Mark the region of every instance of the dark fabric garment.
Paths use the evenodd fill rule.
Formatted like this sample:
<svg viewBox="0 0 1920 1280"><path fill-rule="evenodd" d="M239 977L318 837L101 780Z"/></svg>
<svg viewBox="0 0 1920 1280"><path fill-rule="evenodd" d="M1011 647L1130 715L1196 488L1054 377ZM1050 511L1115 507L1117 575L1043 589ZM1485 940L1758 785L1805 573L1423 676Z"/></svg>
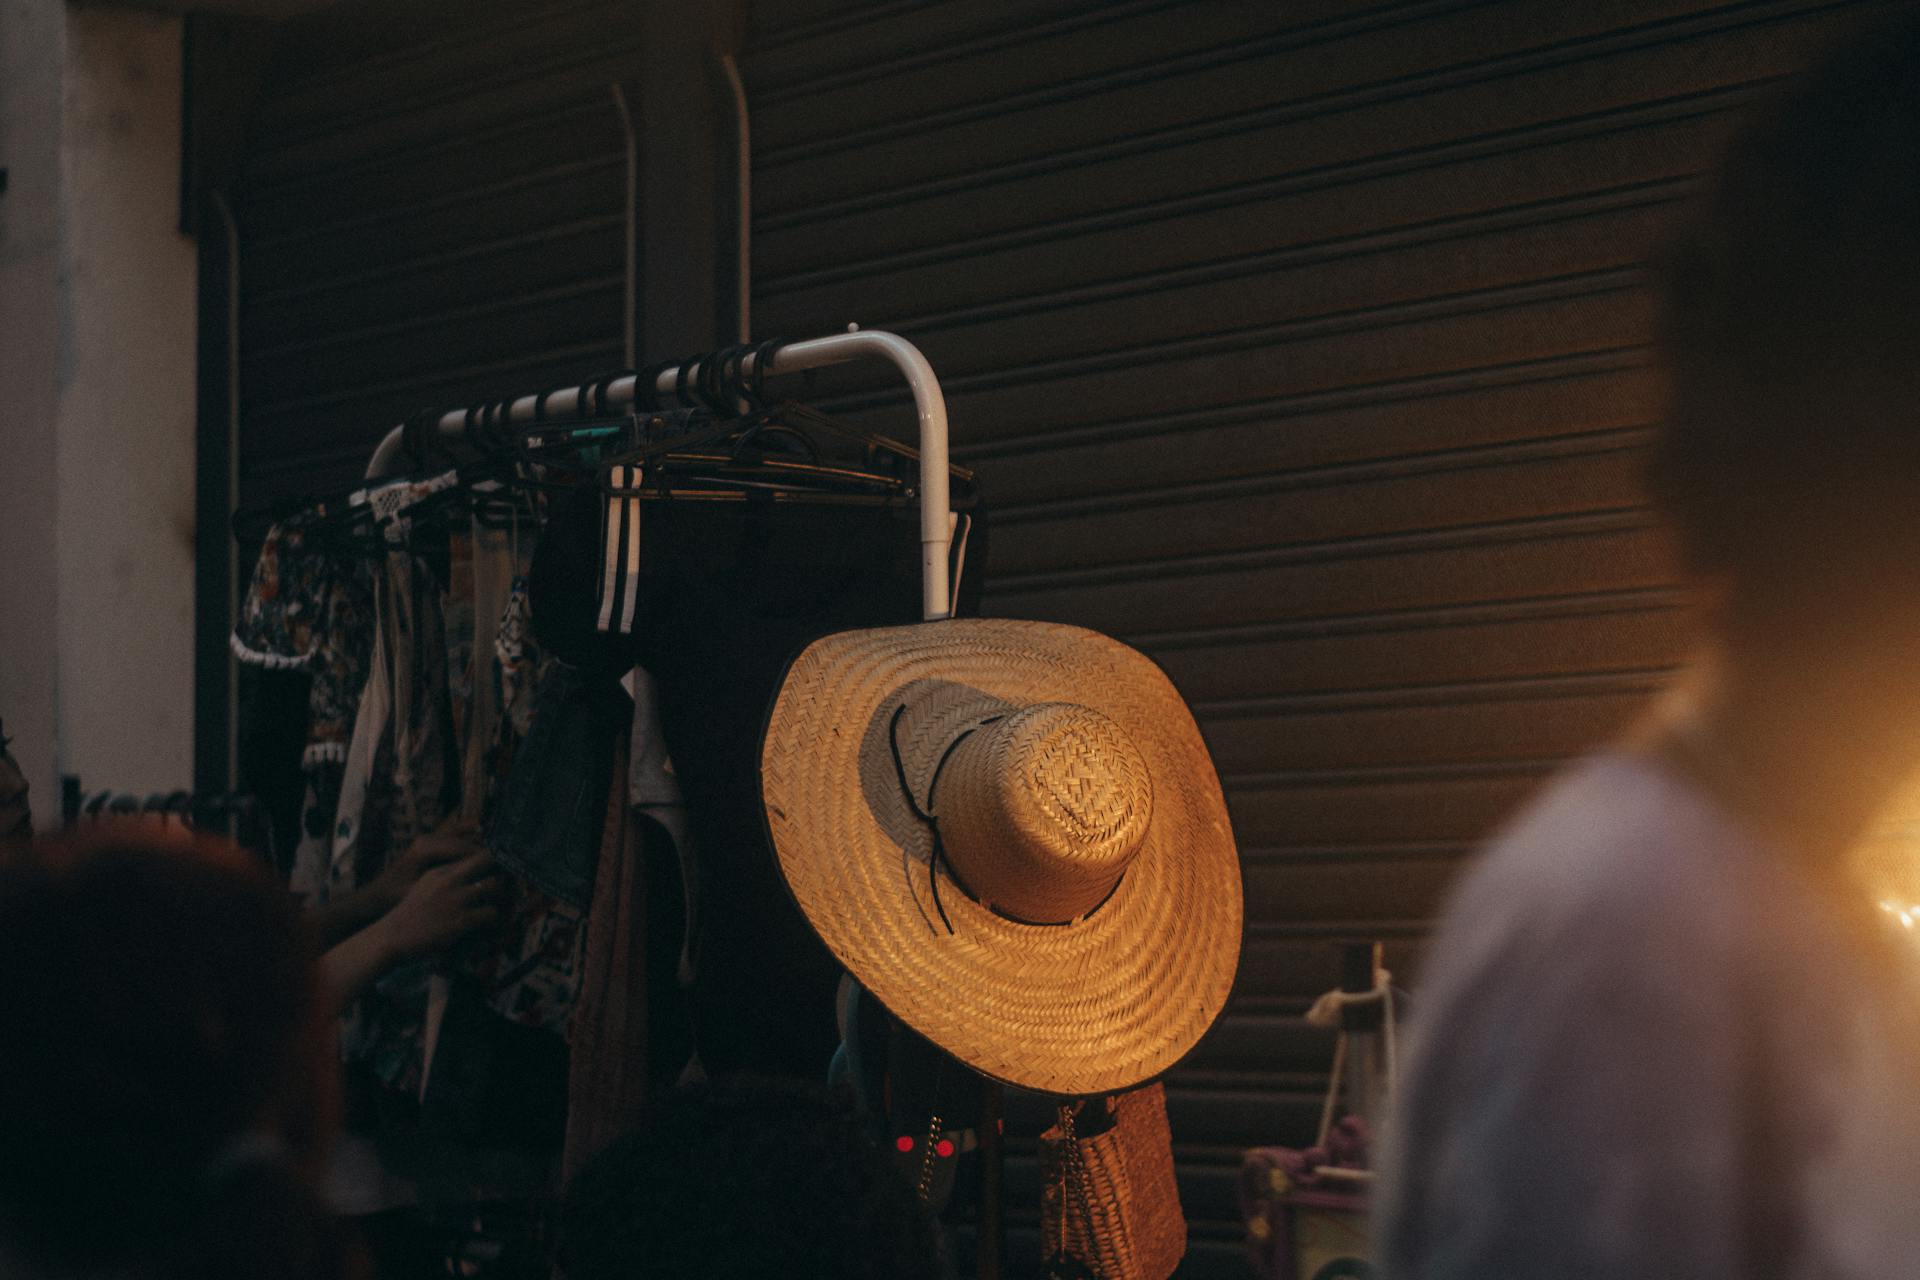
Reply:
<svg viewBox="0 0 1920 1280"><path fill-rule="evenodd" d="M296 520L273 525L262 544L231 640L232 651L243 664L302 672L309 677L310 709L305 763L344 759L360 693L368 676L374 625L374 574L366 560L339 553L311 521Z"/></svg>
<svg viewBox="0 0 1920 1280"><path fill-rule="evenodd" d="M382 608L392 680L393 709L389 733L395 752L392 776L397 790L387 857L395 856L417 836L429 832L460 807L461 754L454 726L446 634L447 568L410 551L392 551L387 555ZM437 544L444 557L447 543L443 535Z"/></svg>
<svg viewBox="0 0 1920 1280"><path fill-rule="evenodd" d="M676 971L683 926L678 851L668 830L629 804L625 783L628 763L623 745L616 750L613 777L599 849L593 910L587 918L588 940L569 1036L568 1110L561 1177L566 1180L589 1157L636 1123L645 1101L674 1086L692 1054L691 1032Z"/></svg>
<svg viewBox="0 0 1920 1280"><path fill-rule="evenodd" d="M695 1048L686 990L680 978L681 949L685 941L687 924L681 875L681 855L673 837L667 829L640 810L635 812L637 850L641 858L645 886L647 1021L645 1065L651 1097L684 1082Z"/></svg>
<svg viewBox="0 0 1920 1280"><path fill-rule="evenodd" d="M443 1272L443 1254L436 1248L437 1240L416 1209L407 1208L356 1217L350 1220L361 1239L370 1258L374 1280L420 1280Z"/></svg>
<svg viewBox="0 0 1920 1280"><path fill-rule="evenodd" d="M848 976L840 983L838 1009L843 1038L828 1085L845 1085L870 1136L908 1185L920 1188L924 1179L923 1201L936 1218L950 1224L962 1220L974 1207L978 1183L978 1132L984 1095L981 1077L892 1016L878 1000ZM952 1144L947 1156L940 1156L937 1143L943 1138Z"/></svg>
<svg viewBox="0 0 1920 1280"><path fill-rule="evenodd" d="M487 833L487 844L502 867L546 893L584 910L590 903L601 828L607 804L616 739L623 735L626 698L614 682L586 668L555 660L540 683L528 736L517 752Z"/></svg>
<svg viewBox="0 0 1920 1280"><path fill-rule="evenodd" d="M838 1040L833 1013L839 967L798 911L779 873L765 829L759 793L758 752L766 715L789 662L811 641L838 630L914 623L922 618L918 511L880 507L669 500L644 502L635 627L631 637L597 631L597 603L602 577L602 494L589 483L555 500L529 575L533 627L543 649L609 683L637 664L651 673L658 688L662 729L688 813L692 849L699 860L684 879L704 886L700 919L690 923L693 969L690 1004L700 1062L715 1077L743 1071L818 1081ZM976 612L987 559L986 524L976 510L969 539L960 612ZM596 760L564 776L599 779ZM531 805L515 825L537 831Z"/></svg>
<svg viewBox="0 0 1920 1280"><path fill-rule="evenodd" d="M407 550L389 551L377 587L380 636L376 646L391 698L382 721L363 714L355 725L377 739L354 829L348 830L349 782L343 784L335 837L326 851L328 893L348 893L370 882L417 837L434 829L459 806L460 770L448 681L442 571ZM425 1067L430 981L444 961L435 956L385 971L351 1006L342 1027L343 1056L369 1064L387 1087L417 1096ZM372 680L360 703L362 708L380 707Z"/></svg>
<svg viewBox="0 0 1920 1280"><path fill-rule="evenodd" d="M237 789L259 799L271 819L274 847L294 850L302 838L309 778L302 765L310 703L309 681L305 673L240 664L237 671L236 698L238 706ZM330 809L324 819L331 821Z"/></svg>
<svg viewBox="0 0 1920 1280"><path fill-rule="evenodd" d="M561 1145L567 1113L568 1049L561 1036L505 1018L492 1008L479 984L464 975L456 975L451 983L433 1067L420 1106L419 1121L422 1132L467 1142L551 1152Z"/></svg>
<svg viewBox="0 0 1920 1280"><path fill-rule="evenodd" d="M615 1138L635 1119L645 1098L645 1037L648 992L645 970L645 881L635 854L636 828L623 786L610 785L625 778L626 744L616 744L609 779L597 856L597 899L589 916L585 960L570 1033L569 1109L562 1164L563 1183L593 1153Z"/></svg>
<svg viewBox="0 0 1920 1280"><path fill-rule="evenodd" d="M371 564L333 544L320 525L299 519L273 525L262 544L230 643L244 673L267 672L300 683L307 691L307 713L297 719L306 736L301 754L304 786L280 778L259 793L275 821L275 848L293 851L301 839L324 843L338 805L342 770L361 695L368 679L373 644L375 574ZM262 689L272 689L274 681L250 685L242 681L243 761L256 774L271 773L254 761L251 749L260 739L248 716L262 715L277 729L291 729L291 720L280 707L252 707ZM288 825L297 816L298 836Z"/></svg>
<svg viewBox="0 0 1920 1280"><path fill-rule="evenodd" d="M528 586L533 632L545 654L608 679L616 679L632 666L632 636L598 630L598 601L603 579L602 521L605 503L595 483L588 482L554 497L528 572ZM643 530L643 559L650 554Z"/></svg>
<svg viewBox="0 0 1920 1280"><path fill-rule="evenodd" d="M833 1002L840 968L801 915L780 876L764 824L758 777L759 744L767 713L790 661L811 641L836 630L913 623L921 617L918 518L914 510L819 505L723 504L664 501L647 504L634 656L655 677L667 746L686 802L702 888L701 919L694 924L692 1008L701 1063L716 1077L741 1071L818 1081L838 1044ZM985 559L984 529L977 521L968 554L963 613L977 604Z"/></svg>

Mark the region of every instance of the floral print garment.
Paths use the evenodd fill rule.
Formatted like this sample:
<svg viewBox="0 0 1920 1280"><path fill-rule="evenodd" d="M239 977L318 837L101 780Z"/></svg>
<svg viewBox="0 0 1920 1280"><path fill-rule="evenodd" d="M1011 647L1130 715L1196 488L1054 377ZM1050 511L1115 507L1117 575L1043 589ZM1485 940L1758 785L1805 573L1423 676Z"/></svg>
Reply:
<svg viewBox="0 0 1920 1280"><path fill-rule="evenodd" d="M274 525L267 534L229 644L239 661L268 669L304 672L309 678L309 720L303 762L305 775L298 842L293 857L296 881L311 897L317 868L324 872L329 856L350 739L371 668L374 633L374 574L364 559L335 554L323 547L312 520L293 520Z"/></svg>
<svg viewBox="0 0 1920 1280"><path fill-rule="evenodd" d="M366 560L335 554L322 547L312 522L295 520L276 525L268 532L230 644L239 661L267 668L304 671L311 677L308 741L304 763L343 762L361 692L368 677L373 636L373 572Z"/></svg>
<svg viewBox="0 0 1920 1280"><path fill-rule="evenodd" d="M577 991L586 935L584 913L524 882L519 882L499 944L477 957L470 970L488 992L490 1005L505 1018L565 1035ZM535 689L545 664L531 626L530 598L526 575L516 572L495 635L487 677L495 683L500 716L486 776L495 787L503 782L514 751L530 726Z"/></svg>

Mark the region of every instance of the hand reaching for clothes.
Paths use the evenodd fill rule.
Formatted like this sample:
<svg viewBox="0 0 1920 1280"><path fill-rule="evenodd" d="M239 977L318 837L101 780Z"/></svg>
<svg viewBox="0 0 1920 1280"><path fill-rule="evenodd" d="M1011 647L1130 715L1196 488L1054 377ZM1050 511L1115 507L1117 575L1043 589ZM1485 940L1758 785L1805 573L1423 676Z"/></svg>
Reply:
<svg viewBox="0 0 1920 1280"><path fill-rule="evenodd" d="M326 951L323 963L329 985L342 1008L383 973L400 962L440 950L470 934L497 925L504 915L505 885L488 853L479 843L470 826L447 825L416 842L396 864L412 863L395 873L395 882L406 881L397 901L380 916Z"/></svg>
<svg viewBox="0 0 1920 1280"><path fill-rule="evenodd" d="M469 934L498 924L502 918L504 885L488 852L470 846L466 855L452 861L442 859L419 872L396 905L378 923L387 935L388 949L395 958L409 958L436 951Z"/></svg>
<svg viewBox="0 0 1920 1280"><path fill-rule="evenodd" d="M392 910L399 905L413 886L430 870L466 858L484 850L479 838L478 824L451 815L433 830L414 839L401 854L390 862L368 886L375 900L373 905L382 913Z"/></svg>

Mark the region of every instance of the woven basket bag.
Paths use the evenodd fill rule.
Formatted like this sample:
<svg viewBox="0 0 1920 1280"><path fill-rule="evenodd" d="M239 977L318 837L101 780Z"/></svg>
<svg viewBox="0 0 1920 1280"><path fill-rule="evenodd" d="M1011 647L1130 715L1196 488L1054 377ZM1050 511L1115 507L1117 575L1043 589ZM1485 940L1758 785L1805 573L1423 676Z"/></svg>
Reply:
<svg viewBox="0 0 1920 1280"><path fill-rule="evenodd" d="M1089 1139L1073 1137L1071 1114L1063 1108L1061 1121L1041 1135L1039 1150L1043 1189L1042 1240L1045 1255L1075 1261L1096 1280L1168 1280L1186 1252L1187 1230L1176 1181L1164 1087L1158 1082L1112 1099L1113 1127Z"/></svg>

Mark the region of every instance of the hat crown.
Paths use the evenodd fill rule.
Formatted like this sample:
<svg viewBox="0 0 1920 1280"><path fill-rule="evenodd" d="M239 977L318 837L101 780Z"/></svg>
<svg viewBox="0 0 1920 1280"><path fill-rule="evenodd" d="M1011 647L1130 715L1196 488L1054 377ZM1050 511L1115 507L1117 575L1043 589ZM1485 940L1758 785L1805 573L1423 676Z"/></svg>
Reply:
<svg viewBox="0 0 1920 1280"><path fill-rule="evenodd" d="M971 894L1013 916L1038 923L1057 923L1081 916L1104 901L1139 849L1152 817L1153 792L1146 761L1124 730L1107 716L1082 705L1056 702L1028 706L976 730L957 746L940 779L937 800L948 861Z"/></svg>
<svg viewBox="0 0 1920 1280"><path fill-rule="evenodd" d="M1018 787L1061 847L1092 857L1097 849L1116 844L1129 849L1136 842L1151 808L1151 791L1145 764L1138 751L1114 722L1097 712L1071 704L1055 703L1034 706L1010 718L1008 752L1019 764Z"/></svg>

